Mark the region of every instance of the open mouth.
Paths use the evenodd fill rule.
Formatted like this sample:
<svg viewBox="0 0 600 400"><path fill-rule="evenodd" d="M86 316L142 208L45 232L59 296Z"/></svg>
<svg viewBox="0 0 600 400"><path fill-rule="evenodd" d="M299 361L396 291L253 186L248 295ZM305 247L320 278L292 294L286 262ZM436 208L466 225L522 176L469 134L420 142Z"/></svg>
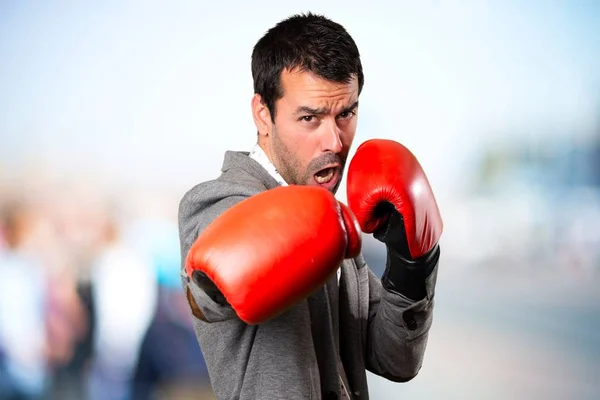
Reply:
<svg viewBox="0 0 600 400"><path fill-rule="evenodd" d="M329 189L335 185L338 179L339 173L339 166L334 165L323 169L315 173L314 177L315 181L318 185L323 186Z"/></svg>
<svg viewBox="0 0 600 400"><path fill-rule="evenodd" d="M315 180L320 184L324 184L330 182L333 178L335 174L336 170L336 168L334 167L331 167L321 170L315 174Z"/></svg>

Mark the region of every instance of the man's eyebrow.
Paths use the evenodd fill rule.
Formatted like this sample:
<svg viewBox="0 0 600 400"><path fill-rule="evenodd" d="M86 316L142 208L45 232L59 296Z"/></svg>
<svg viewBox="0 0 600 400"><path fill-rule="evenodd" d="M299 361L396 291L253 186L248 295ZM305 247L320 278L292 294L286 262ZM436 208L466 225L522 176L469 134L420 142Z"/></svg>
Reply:
<svg viewBox="0 0 600 400"><path fill-rule="evenodd" d="M355 101L351 106L347 107L345 107L340 113L341 115L341 113L353 111L354 109L358 107L358 101Z"/></svg>
<svg viewBox="0 0 600 400"><path fill-rule="evenodd" d="M296 109L295 114L300 114L321 115L325 115L329 113L330 109L325 107L317 108L313 108L306 106L301 106Z"/></svg>
<svg viewBox="0 0 600 400"><path fill-rule="evenodd" d="M317 108L313 108L306 106L301 106L296 109L295 113L296 115L300 114L319 115L325 115L331 112L330 108L325 107ZM339 113L347 112L351 111L358 107L358 100L351 105L342 109Z"/></svg>

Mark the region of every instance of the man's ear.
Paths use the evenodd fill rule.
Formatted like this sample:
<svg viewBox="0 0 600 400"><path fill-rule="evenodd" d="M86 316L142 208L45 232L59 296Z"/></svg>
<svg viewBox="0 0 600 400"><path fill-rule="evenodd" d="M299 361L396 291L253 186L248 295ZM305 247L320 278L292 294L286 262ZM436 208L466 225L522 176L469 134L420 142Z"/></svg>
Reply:
<svg viewBox="0 0 600 400"><path fill-rule="evenodd" d="M271 122L271 115L269 110L265 103L262 101L262 97L258 94L254 94L251 104L252 112L254 120L259 136L268 136L271 130L272 123Z"/></svg>

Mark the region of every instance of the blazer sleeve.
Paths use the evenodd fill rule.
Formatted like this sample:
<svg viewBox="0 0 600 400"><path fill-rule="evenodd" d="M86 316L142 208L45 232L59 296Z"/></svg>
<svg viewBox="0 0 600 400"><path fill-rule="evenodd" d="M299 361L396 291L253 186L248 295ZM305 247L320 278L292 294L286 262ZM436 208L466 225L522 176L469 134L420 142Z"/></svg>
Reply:
<svg viewBox="0 0 600 400"><path fill-rule="evenodd" d="M186 194L180 203L179 214L179 228L181 252L181 264L180 275L184 291L191 310L195 317L205 322L212 322L229 320L237 317L236 313L223 298L220 302L207 287L212 285L212 292L218 292L215 285L207 280L205 286L200 286L193 280L188 277L185 271L185 263L188 252L201 232L221 214L238 203L249 197L249 195L241 195L237 193L224 197L210 196L211 191L218 193L222 190L213 189L214 185L210 186L206 185L198 187Z"/></svg>
<svg viewBox="0 0 600 400"><path fill-rule="evenodd" d="M439 259L430 274L426 279L426 296L418 301L412 300L401 294L389 291L382 286L381 281L368 266L364 265L368 270L369 288L369 308L367 329L366 358L366 366L369 371L377 375L396 382L407 382L417 375L422 366L428 339L428 334L432 324L434 303L434 297Z"/></svg>
<svg viewBox="0 0 600 400"><path fill-rule="evenodd" d="M188 280L184 270L185 257L200 232L220 214L250 196L239 192L218 198L211 197L212 186L186 196L180 208L180 236L182 256L182 268L181 277L185 293L194 316L193 321L194 329L207 366L213 391L218 399L247 399L266 400L319 398L320 383L315 352L312 344L310 315L308 303L303 301L285 313L260 325L246 325L229 305L216 301L193 280Z"/></svg>

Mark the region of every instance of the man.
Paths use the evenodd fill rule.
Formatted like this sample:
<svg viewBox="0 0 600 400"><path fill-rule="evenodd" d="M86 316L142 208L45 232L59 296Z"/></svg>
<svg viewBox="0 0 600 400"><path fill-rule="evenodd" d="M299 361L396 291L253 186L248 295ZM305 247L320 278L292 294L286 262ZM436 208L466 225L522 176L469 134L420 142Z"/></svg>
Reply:
<svg viewBox="0 0 600 400"><path fill-rule="evenodd" d="M251 104L258 135L257 144L251 152L226 151L221 175L217 179L199 184L186 193L181 202L179 219L182 256L182 283L193 314L196 335L204 355L214 391L218 399L368 399L366 370L400 383L414 378L421 367L431 322L442 222L429 183L414 156L401 144L386 140L373 140L360 145L348 168L348 207L334 198L357 127L358 101L364 80L360 58L355 42L342 26L322 16L311 14L291 16L268 31L255 45L251 59L255 93ZM369 269L360 253L360 229L386 243L388 266L381 280Z"/></svg>

